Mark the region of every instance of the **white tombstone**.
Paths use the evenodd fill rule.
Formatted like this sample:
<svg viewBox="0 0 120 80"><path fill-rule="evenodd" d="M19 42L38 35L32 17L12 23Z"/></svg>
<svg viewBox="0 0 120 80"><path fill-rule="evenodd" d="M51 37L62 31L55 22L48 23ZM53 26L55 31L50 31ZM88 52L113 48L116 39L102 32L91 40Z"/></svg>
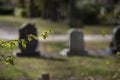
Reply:
<svg viewBox="0 0 120 80"><path fill-rule="evenodd" d="M87 52L85 51L84 40L83 32L80 31L76 29L71 29L69 32L69 36L70 34L69 39L69 51L67 53L68 56L77 55L81 55L82 56L87 55Z"/></svg>

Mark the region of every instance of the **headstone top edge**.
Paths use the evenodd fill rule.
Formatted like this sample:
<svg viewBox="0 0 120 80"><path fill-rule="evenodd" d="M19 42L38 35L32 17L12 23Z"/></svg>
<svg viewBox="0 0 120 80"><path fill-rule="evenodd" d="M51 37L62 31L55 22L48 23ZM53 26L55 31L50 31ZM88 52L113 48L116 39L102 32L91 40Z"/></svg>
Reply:
<svg viewBox="0 0 120 80"><path fill-rule="evenodd" d="M119 28L120 30L120 25L116 27L113 29L113 34L115 34L116 33Z"/></svg>
<svg viewBox="0 0 120 80"><path fill-rule="evenodd" d="M22 29L26 27L24 26L31 26L35 27L35 24L33 23L28 23L30 22L22 24L22 26L18 29Z"/></svg>
<svg viewBox="0 0 120 80"><path fill-rule="evenodd" d="M71 34L73 32L82 32L83 34L83 31L75 28L73 28L69 30L68 33Z"/></svg>

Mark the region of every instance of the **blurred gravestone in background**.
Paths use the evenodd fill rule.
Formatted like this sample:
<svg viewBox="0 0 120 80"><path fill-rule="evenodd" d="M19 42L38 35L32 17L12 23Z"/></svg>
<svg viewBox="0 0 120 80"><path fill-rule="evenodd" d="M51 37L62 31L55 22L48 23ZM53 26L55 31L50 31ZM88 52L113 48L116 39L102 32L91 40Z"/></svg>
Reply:
<svg viewBox="0 0 120 80"><path fill-rule="evenodd" d="M84 39L83 32L80 31L76 29L71 29L69 35L70 35L69 39L70 37L69 41L70 39L69 44L69 50L67 54L69 56L75 55L79 55L83 56L87 55L87 51L86 53L85 48Z"/></svg>
<svg viewBox="0 0 120 80"><path fill-rule="evenodd" d="M38 49L38 39L35 39L31 37L31 39L29 42L28 37L28 36L32 35L36 37L37 37L37 31L34 24L26 23L28 24L23 24L19 31L19 39L20 41L23 40L25 41L26 47L23 47L23 43L21 42L19 42L19 46L20 52L18 52L17 51L16 56L21 56L32 57L36 57L40 56L39 52L40 53Z"/></svg>
<svg viewBox="0 0 120 80"><path fill-rule="evenodd" d="M112 36L112 40L110 44L110 49L113 54L117 54L115 53L120 52L120 26L117 26L119 27L114 28Z"/></svg>

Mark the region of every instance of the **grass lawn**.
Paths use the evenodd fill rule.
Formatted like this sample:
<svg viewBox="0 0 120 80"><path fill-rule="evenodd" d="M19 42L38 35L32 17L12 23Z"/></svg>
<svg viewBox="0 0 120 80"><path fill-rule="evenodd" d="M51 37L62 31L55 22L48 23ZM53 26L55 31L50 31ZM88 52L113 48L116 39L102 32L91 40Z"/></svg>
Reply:
<svg viewBox="0 0 120 80"><path fill-rule="evenodd" d="M45 30L49 30L50 29L54 31L54 33L65 33L66 31L67 29L68 31L68 26L65 24L61 22L57 22L57 23L52 22L49 20L44 20L40 18L29 18L31 19L27 18L25 18L10 16L0 16L0 24L5 25L16 27L20 27L23 23L27 23L30 22L35 24L39 32L41 32Z"/></svg>
<svg viewBox="0 0 120 80"><path fill-rule="evenodd" d="M96 58L90 57L66 57L50 58L46 59L38 58L17 58L14 66L9 65L5 65L2 63L0 63L0 77L1 79L5 79L9 80L10 79L14 79L27 78L31 80L31 79L33 80L41 76L41 74L45 73L49 73L51 78L51 80L70 80L70 78L75 77L80 79L78 80L92 80L88 78L91 77L95 80L98 80L96 79L100 78L100 80L113 80L112 77L117 69L119 67L116 65L115 58L111 56L111 57ZM109 64L105 63L108 62L109 62Z"/></svg>
<svg viewBox="0 0 120 80"><path fill-rule="evenodd" d="M69 43L67 42L42 42L41 41L40 46L41 51L46 52L59 52L63 50L64 49L69 47ZM102 42L85 42L85 47L89 50L96 50L94 51L100 50L104 50L108 48L109 48L109 46L110 42L104 41L100 41Z"/></svg>
<svg viewBox="0 0 120 80"><path fill-rule="evenodd" d="M113 78L112 78L114 74L117 70L119 67L119 65L117 65L116 59L114 56L104 57L78 57L76 56L72 57L65 57L47 58L48 59L40 58L16 58L15 64L14 66L8 65L3 64L5 63L0 62L0 78L1 80L6 79L6 80L15 79L19 80L20 79L26 78L32 80L33 80L41 76L41 74L45 73L49 73L51 78L51 80L70 80L70 78L78 78L74 80L91 80L93 79L89 79L92 78L95 80L99 79L98 78L101 80L113 80ZM41 47L44 47L47 52L57 52L61 50L65 47L67 47L67 46L66 42L53 43L47 42L43 42L45 43L41 43ZM103 49L107 47L108 43L102 42L88 42L87 44L86 42L86 47L94 50ZM12 53L16 48L11 49L5 48L3 53Z"/></svg>
<svg viewBox="0 0 120 80"><path fill-rule="evenodd" d="M61 51L66 48L69 48L68 44L69 46L69 43L67 42L40 42L39 47L41 48L38 48L42 51L40 52L46 52L44 53L48 52L46 53L50 52L53 53L51 52L56 53L57 53ZM104 49L109 48L109 46L110 42L103 41L101 42L85 42L85 45L86 49L91 50L96 50L94 51L101 50L106 50ZM11 47L6 47L1 49L0 47L0 53L6 54L4 53L10 54L15 51L17 47L15 47L11 49L9 48Z"/></svg>
<svg viewBox="0 0 120 80"><path fill-rule="evenodd" d="M39 32L43 32L41 31L52 29L54 33L59 34L63 34L68 32L69 28L69 26L64 22L54 22L56 23L49 21L51 20L44 20L40 18L24 18L12 16L0 16L0 24L5 25L16 27L19 27L24 23L28 22L35 23L36 26ZM82 27L83 32L86 34L101 34L102 31L105 31L107 35L108 34L111 34L112 31L115 26L111 26L107 25L109 26L105 25L107 26L95 25L91 26L89 25L85 25L83 29Z"/></svg>
<svg viewBox="0 0 120 80"><path fill-rule="evenodd" d="M110 42L104 41L100 41L102 42L86 42L85 44L86 48L90 49L91 50L102 50L108 48L109 48Z"/></svg>

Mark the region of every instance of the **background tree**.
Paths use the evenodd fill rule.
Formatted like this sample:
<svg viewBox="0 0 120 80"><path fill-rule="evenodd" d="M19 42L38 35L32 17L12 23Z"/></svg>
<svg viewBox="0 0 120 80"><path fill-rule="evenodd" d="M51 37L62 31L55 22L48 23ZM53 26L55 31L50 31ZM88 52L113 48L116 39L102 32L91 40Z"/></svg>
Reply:
<svg viewBox="0 0 120 80"><path fill-rule="evenodd" d="M42 18L44 19L48 19L50 16L51 12L52 0L44 0L42 12Z"/></svg>
<svg viewBox="0 0 120 80"><path fill-rule="evenodd" d="M35 2L34 1L36 0L29 0L28 11L29 11L28 14L29 17L34 17L35 13Z"/></svg>
<svg viewBox="0 0 120 80"><path fill-rule="evenodd" d="M19 3L20 7L24 8L25 6L25 0L19 0Z"/></svg>
<svg viewBox="0 0 120 80"><path fill-rule="evenodd" d="M52 0L51 7L51 16L50 16L52 21L57 21L58 20L58 16L60 12L59 13L60 7L60 2L56 0Z"/></svg>
<svg viewBox="0 0 120 80"><path fill-rule="evenodd" d="M70 25L74 18L75 12L75 1L77 0L69 0L68 10L67 15L67 20L69 25Z"/></svg>

